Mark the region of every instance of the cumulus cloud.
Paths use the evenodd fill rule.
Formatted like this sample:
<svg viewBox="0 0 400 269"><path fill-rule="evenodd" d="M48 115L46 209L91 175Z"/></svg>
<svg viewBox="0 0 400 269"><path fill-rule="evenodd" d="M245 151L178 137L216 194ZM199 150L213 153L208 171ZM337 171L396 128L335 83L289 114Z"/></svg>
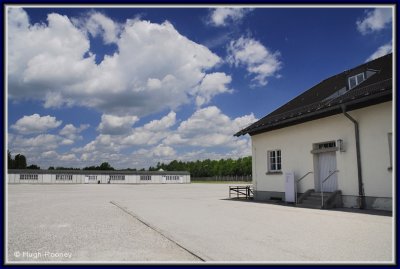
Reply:
<svg viewBox="0 0 400 269"><path fill-rule="evenodd" d="M221 112L216 106L210 106L196 111L193 115L186 120L181 122L178 128L172 135L168 137L162 142L167 145L181 145L208 147L221 146L230 148L245 145L241 142L248 138L241 138L233 137L233 134L241 129L254 122L256 119L253 114L231 119L226 115Z"/></svg>
<svg viewBox="0 0 400 269"><path fill-rule="evenodd" d="M63 140L60 136L49 134L40 134L40 135L33 137L28 138L21 136L15 137L11 143L11 147L14 151L18 152L22 152L26 153L27 152L38 153L53 150L59 147L60 142Z"/></svg>
<svg viewBox="0 0 400 269"><path fill-rule="evenodd" d="M41 116L39 114L35 114L28 116L24 116L20 119L13 125L10 127L20 133L26 134L37 133L42 133L48 131L48 130L56 128L61 125L62 121L57 121L56 118L48 115L46 116Z"/></svg>
<svg viewBox="0 0 400 269"><path fill-rule="evenodd" d="M208 71L221 62L220 58L203 45L195 43L179 33L169 21L159 24L138 19L128 20L122 24L117 24L103 14L93 12L88 19L75 19L73 23L70 18L54 13L48 14L46 23L30 25L27 13L22 9L13 7L8 9L8 85L10 99L29 98L42 100L45 107L82 106L96 109L104 114L119 115L135 115L139 117L169 109L174 110L178 107L196 100L197 94L206 102L209 98L225 91L216 87L215 92L204 95L196 89L208 75ZM111 55L107 55L96 64L96 56L90 50L91 45L88 34L95 35L102 35L105 43L115 43L117 50Z"/></svg>
<svg viewBox="0 0 400 269"><path fill-rule="evenodd" d="M101 122L98 127L97 129L103 134L122 134L126 133L130 131L132 127L139 119L137 116L118 116L103 114L101 117Z"/></svg>
<svg viewBox="0 0 400 269"><path fill-rule="evenodd" d="M197 89L196 105L199 107L210 102L210 101L215 95L223 93L232 93L233 91L226 86L232 81L231 76L229 76L224 73L220 72L215 72L217 73L207 74L201 82Z"/></svg>
<svg viewBox="0 0 400 269"><path fill-rule="evenodd" d="M358 31L363 35L382 30L383 29L389 25L392 21L392 9L390 8L376 8L375 10L369 11L366 12L366 16L364 18L357 20L356 24L357 26Z"/></svg>
<svg viewBox="0 0 400 269"><path fill-rule="evenodd" d="M238 23L246 14L252 10L253 9L235 8L216 8L211 10L210 19L209 23L215 26L225 26L229 23L231 22Z"/></svg>
<svg viewBox="0 0 400 269"><path fill-rule="evenodd" d="M121 143L127 145L153 145L158 143L170 134L170 129L176 122L176 113L172 111L169 114L163 117L159 120L153 120L141 127L134 128L128 136L122 138Z"/></svg>
<svg viewBox="0 0 400 269"><path fill-rule="evenodd" d="M228 54L227 61L234 66L238 66L242 65L246 67L247 71L251 74L256 75L253 79L257 85L261 86L265 86L269 77L277 76L277 72L281 69L282 63L279 58L280 54L278 51L272 52L269 50L262 44L258 41L251 38L241 37L237 40L231 41L229 45L227 50Z"/></svg>
<svg viewBox="0 0 400 269"><path fill-rule="evenodd" d="M221 110L214 106L210 106L196 111L186 120L176 124L176 113L172 111L166 115L159 119L151 121L139 127L132 127L130 132L118 135L112 135L100 134L92 141L81 147L72 149L72 151L82 162L95 164L100 162L105 159L110 160L115 160L117 167L147 167L150 165L154 165L158 162L168 162L175 159L186 160L191 160L191 158L226 158L235 158L251 155L251 143L248 136L238 137L233 136L234 133L257 120L253 114L243 116L232 119L223 114ZM207 152L203 148L208 148Z"/></svg>
<svg viewBox="0 0 400 269"><path fill-rule="evenodd" d="M381 46L372 54L366 59L366 62L370 61L383 56L392 52L392 41L390 41L390 42Z"/></svg>
<svg viewBox="0 0 400 269"><path fill-rule="evenodd" d="M60 135L65 137L68 139L73 141L77 139L81 139L82 137L77 134L81 133L84 129L85 131L91 125L87 124L82 124L78 127L76 127L72 124L68 124L63 127L63 128L59 133Z"/></svg>
<svg viewBox="0 0 400 269"><path fill-rule="evenodd" d="M118 39L118 36L121 30L121 26L106 16L98 12L92 12L90 16L85 22L84 26L93 37L101 35L105 44L116 43Z"/></svg>

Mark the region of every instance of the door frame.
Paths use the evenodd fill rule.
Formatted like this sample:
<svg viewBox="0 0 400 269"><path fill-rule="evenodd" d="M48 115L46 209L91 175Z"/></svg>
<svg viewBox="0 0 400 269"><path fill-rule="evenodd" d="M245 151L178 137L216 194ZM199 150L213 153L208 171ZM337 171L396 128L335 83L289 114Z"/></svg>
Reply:
<svg viewBox="0 0 400 269"><path fill-rule="evenodd" d="M330 140L330 141L314 143L312 146L313 150L310 152L313 154L314 182L314 190L317 192L321 190L320 177L319 171L320 173L319 160L319 154L328 153L326 152L331 152L335 153L336 165L336 170L337 168L337 156L336 151L339 151L339 147L336 146L336 141L334 140ZM338 178L336 180L336 189L339 189L339 185Z"/></svg>

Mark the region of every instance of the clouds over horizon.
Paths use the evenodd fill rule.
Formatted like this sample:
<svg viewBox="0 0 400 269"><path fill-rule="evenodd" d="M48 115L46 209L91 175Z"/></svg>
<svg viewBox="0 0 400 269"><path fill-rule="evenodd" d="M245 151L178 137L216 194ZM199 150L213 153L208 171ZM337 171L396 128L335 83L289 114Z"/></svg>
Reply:
<svg viewBox="0 0 400 269"><path fill-rule="evenodd" d="M88 124L81 124L78 128L72 124L67 124L56 134L43 133L36 136L31 136L9 133L9 144L14 153L22 153L27 156L30 163L34 162L40 166L75 166L80 167L98 164L107 160L116 168L134 167L138 168L156 164L158 162L168 162L175 159L184 160L190 160L198 158L237 158L251 154L250 140L249 136L241 137L233 137L234 133L257 120L252 114L231 119L215 106L209 106L195 111L188 119L177 122L176 113L172 111L159 119L152 120L140 126L134 127L138 118L125 116L114 120L103 115L97 130L99 134L92 140L80 147L73 146L80 137L80 133L88 128ZM71 148L65 153L61 148L66 146ZM209 156L203 148L211 149ZM110 132L113 128L119 131Z"/></svg>

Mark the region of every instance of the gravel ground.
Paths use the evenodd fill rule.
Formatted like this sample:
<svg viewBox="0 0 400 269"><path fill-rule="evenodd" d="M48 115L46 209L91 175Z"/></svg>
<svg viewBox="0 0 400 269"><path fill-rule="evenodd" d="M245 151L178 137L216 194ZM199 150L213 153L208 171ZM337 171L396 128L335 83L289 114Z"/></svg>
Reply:
<svg viewBox="0 0 400 269"><path fill-rule="evenodd" d="M384 215L364 214L353 212L306 209L269 204L228 200L228 184L195 184L165 185L8 185L8 261L142 261L217 262L258 262L275 263L320 262L390 263L393 259L393 217Z"/></svg>

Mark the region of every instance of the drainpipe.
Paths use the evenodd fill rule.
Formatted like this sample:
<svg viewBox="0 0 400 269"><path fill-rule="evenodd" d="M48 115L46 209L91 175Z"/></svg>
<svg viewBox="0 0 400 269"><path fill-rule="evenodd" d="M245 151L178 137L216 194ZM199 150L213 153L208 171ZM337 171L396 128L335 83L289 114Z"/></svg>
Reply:
<svg viewBox="0 0 400 269"><path fill-rule="evenodd" d="M363 183L362 177L361 160L359 136L359 126L357 121L346 112L346 108L344 104L341 106L343 114L349 119L349 120L353 122L355 130L356 151L357 159L358 180L359 194L360 209L364 209L365 207L365 197Z"/></svg>

